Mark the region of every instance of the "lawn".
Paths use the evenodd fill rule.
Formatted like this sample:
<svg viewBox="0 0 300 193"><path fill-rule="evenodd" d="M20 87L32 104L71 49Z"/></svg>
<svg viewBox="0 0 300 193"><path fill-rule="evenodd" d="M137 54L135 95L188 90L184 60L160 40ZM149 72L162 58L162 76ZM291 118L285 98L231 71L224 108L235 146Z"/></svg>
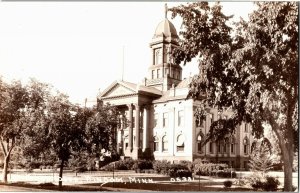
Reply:
<svg viewBox="0 0 300 193"><path fill-rule="evenodd" d="M0 183L0 185L11 186L23 187L28 188L38 189L48 191L48 190L59 191L109 191L109 190L99 186L92 186L94 187L88 186L84 186L69 185L65 185L60 189L57 185L49 183L41 184L33 184L21 182L16 182L18 183L7 183L9 184Z"/></svg>

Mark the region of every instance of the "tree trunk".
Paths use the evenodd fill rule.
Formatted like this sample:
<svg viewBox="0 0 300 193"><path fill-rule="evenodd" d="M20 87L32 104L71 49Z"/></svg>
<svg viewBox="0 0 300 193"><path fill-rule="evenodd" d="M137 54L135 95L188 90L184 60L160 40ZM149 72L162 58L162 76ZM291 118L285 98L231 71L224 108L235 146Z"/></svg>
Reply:
<svg viewBox="0 0 300 193"><path fill-rule="evenodd" d="M282 155L283 155L284 174L284 192L293 191L293 182L292 184L293 178L293 174L292 170L293 166L293 151L289 150L286 148Z"/></svg>
<svg viewBox="0 0 300 193"><path fill-rule="evenodd" d="M5 183L9 182L7 181L8 167L8 166L10 158L10 157L9 155L5 156L4 161L3 173L2 171L3 175L3 182Z"/></svg>
<svg viewBox="0 0 300 193"><path fill-rule="evenodd" d="M64 160L61 160L61 162L59 174L59 189L63 188L62 187L62 185L63 177L62 179L63 174Z"/></svg>

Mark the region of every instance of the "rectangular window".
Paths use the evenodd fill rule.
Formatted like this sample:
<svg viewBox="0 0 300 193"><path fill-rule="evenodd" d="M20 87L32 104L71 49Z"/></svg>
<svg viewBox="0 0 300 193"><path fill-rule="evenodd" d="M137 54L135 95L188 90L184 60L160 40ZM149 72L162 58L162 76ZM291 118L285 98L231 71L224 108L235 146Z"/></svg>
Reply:
<svg viewBox="0 0 300 193"><path fill-rule="evenodd" d="M231 147L231 153L234 153L234 144L232 142Z"/></svg>
<svg viewBox="0 0 300 193"><path fill-rule="evenodd" d="M162 147L163 145L162 150L166 152L167 150L168 152L168 142L165 138L164 140L163 138Z"/></svg>
<svg viewBox="0 0 300 193"><path fill-rule="evenodd" d="M177 152L183 152L184 150L184 145L180 146L177 146Z"/></svg>
<svg viewBox="0 0 300 193"><path fill-rule="evenodd" d="M199 141L198 143L198 151L199 153L203 153L203 147Z"/></svg>
<svg viewBox="0 0 300 193"><path fill-rule="evenodd" d="M212 155L213 151L213 143L211 142L209 142L209 151Z"/></svg>
<svg viewBox="0 0 300 193"><path fill-rule="evenodd" d="M222 144L218 143L218 153L221 153L221 145Z"/></svg>
<svg viewBox="0 0 300 193"><path fill-rule="evenodd" d="M244 154L248 154L248 145L245 144L244 147Z"/></svg>
<svg viewBox="0 0 300 193"><path fill-rule="evenodd" d="M248 127L246 123L245 122L244 128L244 130L247 134L248 130Z"/></svg>
<svg viewBox="0 0 300 193"><path fill-rule="evenodd" d="M157 78L160 78L161 74L160 76L160 69L157 69Z"/></svg>
<svg viewBox="0 0 300 193"><path fill-rule="evenodd" d="M163 113L163 127L167 127L168 125L168 113Z"/></svg>
<svg viewBox="0 0 300 193"><path fill-rule="evenodd" d="M154 143L154 151L158 151L159 149L159 144L156 140Z"/></svg>
<svg viewBox="0 0 300 193"><path fill-rule="evenodd" d="M179 111L178 114L178 126L183 126L184 116L183 111Z"/></svg>
<svg viewBox="0 0 300 193"><path fill-rule="evenodd" d="M158 114L156 114L158 113L154 114L154 128L157 126L158 122Z"/></svg>
<svg viewBox="0 0 300 193"><path fill-rule="evenodd" d="M152 70L152 79L155 79L155 70Z"/></svg>

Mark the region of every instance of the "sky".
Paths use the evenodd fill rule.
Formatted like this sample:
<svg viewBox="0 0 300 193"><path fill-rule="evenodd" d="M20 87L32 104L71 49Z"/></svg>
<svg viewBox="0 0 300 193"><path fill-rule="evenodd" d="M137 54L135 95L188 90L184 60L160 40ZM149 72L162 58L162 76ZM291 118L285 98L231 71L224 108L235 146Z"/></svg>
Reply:
<svg viewBox="0 0 300 193"><path fill-rule="evenodd" d="M147 76L147 72L151 59L151 51L149 45L159 22L164 19L164 2L0 2L0 75L5 81L20 80L25 84L31 77L42 82L48 83L61 92L66 93L72 102L83 104L86 97L91 101L95 100L97 94L105 89L113 82L122 78L122 66L124 61L124 71L123 76L125 81L137 83ZM236 20L240 17L247 19L248 15L253 9L253 2L222 2L224 13L228 15L234 14ZM192 63L183 67L183 78L198 73L197 63ZM171 20L169 12L168 17L179 32L180 28L180 19ZM168 7L176 6L181 3L168 2Z"/></svg>

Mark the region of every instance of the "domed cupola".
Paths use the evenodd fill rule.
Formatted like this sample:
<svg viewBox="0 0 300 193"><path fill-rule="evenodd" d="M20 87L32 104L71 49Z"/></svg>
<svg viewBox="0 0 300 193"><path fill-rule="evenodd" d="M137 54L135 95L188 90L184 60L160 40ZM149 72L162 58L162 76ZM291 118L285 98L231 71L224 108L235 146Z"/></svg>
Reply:
<svg viewBox="0 0 300 193"><path fill-rule="evenodd" d="M165 19L159 23L155 31L155 33L153 37L154 38L164 37L167 38L169 37L174 38L179 38L177 34L177 32L173 24L166 18L167 19Z"/></svg>
<svg viewBox="0 0 300 193"><path fill-rule="evenodd" d="M171 43L177 45L178 45L178 41L179 37L177 33L176 29L172 23L168 20L167 15L167 5L165 5L165 19L163 20L157 25L154 35L150 44L150 46L164 42Z"/></svg>
<svg viewBox="0 0 300 193"><path fill-rule="evenodd" d="M152 60L148 70L148 77L145 85L148 86L154 87L160 90L165 91L169 90L174 83L175 87L182 79L182 68L178 65L174 64L173 60L171 56L172 50L179 46L178 42L179 38L176 30L174 26L167 18L167 7L165 4L165 19L158 24L155 30L154 35L150 43L150 47L152 51Z"/></svg>

